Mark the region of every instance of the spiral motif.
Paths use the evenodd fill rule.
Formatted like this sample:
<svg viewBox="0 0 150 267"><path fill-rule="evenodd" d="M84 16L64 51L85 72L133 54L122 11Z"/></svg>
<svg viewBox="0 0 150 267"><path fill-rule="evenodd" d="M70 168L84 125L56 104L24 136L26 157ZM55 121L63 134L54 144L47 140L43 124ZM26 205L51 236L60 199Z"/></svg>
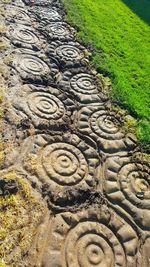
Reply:
<svg viewBox="0 0 150 267"><path fill-rule="evenodd" d="M144 230L150 230L149 224L150 218L150 168L144 163L142 164L138 162L136 163L130 162L128 158L115 158L113 159L108 159L105 174L105 178L106 182L105 183L106 193L109 199L115 204L123 207L123 212L127 216L134 220L136 224L137 224Z"/></svg>
<svg viewBox="0 0 150 267"><path fill-rule="evenodd" d="M82 196L80 189L86 192L91 187L93 188L97 182L97 170L100 163L100 159L98 153L94 149L89 146L76 135L75 134L65 133L62 135L55 132L48 134L37 135L31 140L31 145L28 151L27 159L23 160L23 165L27 172L32 173L33 171L32 163L31 159L35 157L34 172L38 180L42 182L47 184L47 188L51 193L51 197L49 203L54 204L59 208L65 209L64 208L65 205L72 206L77 196ZM87 193L84 197L83 202L86 197ZM66 190L68 191L63 194Z"/></svg>
<svg viewBox="0 0 150 267"><path fill-rule="evenodd" d="M48 250L44 256L48 256L50 260L53 259L54 266L71 267L130 267L128 266L137 267L137 255L138 239L135 230L125 221L104 204L100 208L94 205L90 207L74 213L68 212L57 214L53 221L48 246Z"/></svg>
<svg viewBox="0 0 150 267"><path fill-rule="evenodd" d="M104 111L97 111L93 113L91 117L91 127L92 129L98 136L103 137L107 139L114 139L118 138L118 132L119 130L117 126L118 122L114 116L109 115Z"/></svg>
<svg viewBox="0 0 150 267"><path fill-rule="evenodd" d="M15 40L16 40L23 43L32 44L37 44L38 42L39 41L37 36L32 32L30 28L26 27L22 28L24 27L17 27L13 32L13 34L12 34Z"/></svg>
<svg viewBox="0 0 150 267"><path fill-rule="evenodd" d="M107 107L98 104L98 106L94 105L88 106L81 108L77 115L77 119L78 127L79 130L82 134L87 135L87 133L101 150L110 154L113 153L118 153L121 151L125 153L128 149L132 149L134 148L136 144L132 138L126 136L124 132L120 129L121 127L122 119L119 113L114 110Z"/></svg>
<svg viewBox="0 0 150 267"><path fill-rule="evenodd" d="M20 8L20 7L8 5L7 10L9 14L9 16L14 18L16 20L20 22L18 23L24 23L28 22L28 23L30 22L30 18L26 12L25 13L24 9Z"/></svg>
<svg viewBox="0 0 150 267"><path fill-rule="evenodd" d="M116 266L117 267L122 266L120 267L126 266L126 262L123 248L117 238L111 230L101 223L88 221L86 222L81 222L74 228L70 231L66 239L65 243L64 254L65 262L64 266L69 267L95 267L93 266L102 267L112 267Z"/></svg>
<svg viewBox="0 0 150 267"><path fill-rule="evenodd" d="M52 23L48 25L48 31L53 34L54 38L56 36L60 37L65 36L70 34L69 30L64 26L63 25L61 22L54 22L56 23Z"/></svg>
<svg viewBox="0 0 150 267"><path fill-rule="evenodd" d="M20 58L19 59L18 65L19 69L25 71L27 73L35 75L42 75L46 74L50 72L49 68L46 63L39 58L33 55L26 54L22 54Z"/></svg>
<svg viewBox="0 0 150 267"><path fill-rule="evenodd" d="M41 8L39 12L41 13L41 17L49 19L51 21L60 20L61 18L61 17L57 11L52 9L50 9L46 10L48 9L44 10L42 9L41 11Z"/></svg>
<svg viewBox="0 0 150 267"><path fill-rule="evenodd" d="M63 45L59 46L56 50L56 53L59 57L68 61L69 59L69 61L79 59L82 57L81 52L78 48L72 45Z"/></svg>
<svg viewBox="0 0 150 267"><path fill-rule="evenodd" d="M70 84L73 90L77 92L78 93L89 95L92 94L97 94L98 92L96 82L96 80L93 75L88 74L84 73L81 73L76 75L71 78Z"/></svg>
<svg viewBox="0 0 150 267"><path fill-rule="evenodd" d="M26 12L20 9L19 12L16 10L16 16L17 20L24 21L22 20L26 21L30 20L30 19Z"/></svg>
<svg viewBox="0 0 150 267"><path fill-rule="evenodd" d="M140 164L132 164L130 163L122 167L118 175L120 180L120 186L121 190L124 194L126 198L127 198L135 205L137 205L137 203L144 209L150 209L150 173L149 173L147 168L143 168L144 166Z"/></svg>
<svg viewBox="0 0 150 267"><path fill-rule="evenodd" d="M36 115L40 118L45 119L50 119L57 120L61 118L64 114L65 112L65 108L62 102L55 96L45 92L34 92L30 94L29 93L27 100L28 106L32 113Z"/></svg>
<svg viewBox="0 0 150 267"><path fill-rule="evenodd" d="M49 20L54 21L56 21L61 20L61 16L59 14L56 10L49 10L48 12L48 16Z"/></svg>
<svg viewBox="0 0 150 267"><path fill-rule="evenodd" d="M60 21L61 20L61 16L59 14L55 9L50 8L46 8L42 7L44 8L35 7L33 11L35 15L37 15L39 20L40 17L40 20L48 20L50 22Z"/></svg>
<svg viewBox="0 0 150 267"><path fill-rule="evenodd" d="M74 146L66 143L53 143L55 144L48 145L45 149L43 153L42 160L42 164L45 171L49 178L50 179L61 185L74 185L78 183L83 179L86 174L87 170L88 169L86 160L84 156L80 150Z"/></svg>

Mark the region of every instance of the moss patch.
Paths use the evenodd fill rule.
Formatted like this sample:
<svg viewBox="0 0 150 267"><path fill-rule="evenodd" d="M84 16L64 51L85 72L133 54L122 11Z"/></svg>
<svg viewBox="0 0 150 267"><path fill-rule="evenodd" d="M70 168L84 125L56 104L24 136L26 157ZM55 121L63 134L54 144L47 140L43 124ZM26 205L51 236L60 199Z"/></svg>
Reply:
<svg viewBox="0 0 150 267"><path fill-rule="evenodd" d="M1 213L0 220L0 259L9 264L16 264L15 266L20 266L16 263L18 262L20 263L23 259L23 255L25 255L31 245L35 230L38 225L39 224L44 212L44 205L42 205L38 198L34 195L32 190L29 184L25 181L23 177L21 177L13 171L12 171L5 174L1 175L1 178L8 179L14 179L17 181L19 189L17 195L9 195L4 197L0 196L0 215Z"/></svg>
<svg viewBox="0 0 150 267"><path fill-rule="evenodd" d="M6 265L4 261L2 260L0 260L0 267L6 267Z"/></svg>

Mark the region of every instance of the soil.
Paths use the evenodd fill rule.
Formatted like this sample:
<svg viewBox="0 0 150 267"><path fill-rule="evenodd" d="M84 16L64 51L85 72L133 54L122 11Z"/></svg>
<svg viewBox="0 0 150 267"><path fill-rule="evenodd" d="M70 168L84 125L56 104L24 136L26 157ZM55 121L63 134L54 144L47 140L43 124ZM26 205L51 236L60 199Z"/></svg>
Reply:
<svg viewBox="0 0 150 267"><path fill-rule="evenodd" d="M34 228L34 236L20 262L7 256L6 266L29 267L150 267L150 164L148 160L140 150L135 137L131 134L124 132L122 126L125 119L124 114L115 106L111 102L107 94L108 89L104 79L93 68L90 64L89 58L90 54L75 38L76 31L65 22L63 8L60 2L56 0L46 1L42 0L28 1L15 0L7 4L1 4L6 13L3 17L7 28L2 34L2 38L7 44L7 48L1 51L2 58L9 69L9 74L6 79L8 86L6 93L5 110L1 130L1 139L3 143L9 142L10 148L4 146L4 157L1 165L1 172L12 170L20 174L29 182L34 193L39 196L39 200L46 206L44 215L39 225ZM1 193L16 194L18 190L17 183L14 179L8 182L0 178Z"/></svg>

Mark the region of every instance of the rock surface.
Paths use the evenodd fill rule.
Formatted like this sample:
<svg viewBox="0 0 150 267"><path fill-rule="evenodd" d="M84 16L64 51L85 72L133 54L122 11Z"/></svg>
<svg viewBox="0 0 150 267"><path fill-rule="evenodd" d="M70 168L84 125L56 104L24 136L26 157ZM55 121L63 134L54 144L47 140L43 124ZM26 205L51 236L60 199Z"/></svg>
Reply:
<svg viewBox="0 0 150 267"><path fill-rule="evenodd" d="M13 0L9 5L2 5L6 12L5 21L8 29L4 35L9 45L3 55L12 58L8 64L11 74L8 79L7 101L7 108L4 119L5 123L5 128L2 138L5 142L6 135L12 143L11 154L6 148L3 169L12 169L27 177L34 189L41 195L43 203L46 202L50 213L45 215L30 250L25 257L27 260L16 266L29 267L143 267L150 267L150 251L148 247L150 243L150 164L143 156L133 136L125 133L122 128L124 117L119 110L110 101L105 90L106 86L95 70L90 68L88 50L75 40L75 30L64 21L64 12L61 3L56 0L37 0L33 2L28 0ZM14 180L7 181L0 179L0 195L16 193L18 188Z"/></svg>

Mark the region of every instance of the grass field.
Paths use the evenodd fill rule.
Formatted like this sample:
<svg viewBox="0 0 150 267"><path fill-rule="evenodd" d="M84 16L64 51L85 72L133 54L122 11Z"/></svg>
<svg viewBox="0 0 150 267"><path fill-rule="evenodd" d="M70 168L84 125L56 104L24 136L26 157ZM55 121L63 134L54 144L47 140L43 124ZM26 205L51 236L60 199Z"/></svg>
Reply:
<svg viewBox="0 0 150 267"><path fill-rule="evenodd" d="M113 98L117 100L122 107L128 109L129 113L137 119L135 130L140 141L144 144L150 143L150 90L149 86L150 62L150 51L149 38L150 32L149 27L150 17L149 19L150 1L148 0L102 0L62 0L65 6L67 13L67 20L78 29L78 36L82 42L92 48L93 51L92 60L99 72L111 78L113 87L111 94Z"/></svg>

